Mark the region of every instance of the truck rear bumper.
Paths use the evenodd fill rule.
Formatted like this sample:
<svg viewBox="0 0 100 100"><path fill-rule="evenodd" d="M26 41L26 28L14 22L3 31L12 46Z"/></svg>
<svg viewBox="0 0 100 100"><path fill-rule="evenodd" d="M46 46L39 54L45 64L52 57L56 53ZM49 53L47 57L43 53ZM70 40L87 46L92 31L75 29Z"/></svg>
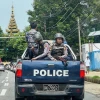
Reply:
<svg viewBox="0 0 100 100"><path fill-rule="evenodd" d="M84 90L84 85L66 85L65 89L61 91L60 90L58 91L49 91L37 90L37 89L34 84L26 84L22 85L19 85L15 88L17 88L17 92L16 90L17 94L19 94L21 96L79 96L83 94Z"/></svg>

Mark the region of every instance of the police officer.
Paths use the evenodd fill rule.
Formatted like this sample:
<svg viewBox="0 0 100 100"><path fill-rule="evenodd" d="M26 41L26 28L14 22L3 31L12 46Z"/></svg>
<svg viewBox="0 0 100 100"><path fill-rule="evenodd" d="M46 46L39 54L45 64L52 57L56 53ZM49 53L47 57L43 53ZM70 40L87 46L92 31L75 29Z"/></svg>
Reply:
<svg viewBox="0 0 100 100"><path fill-rule="evenodd" d="M41 34L37 33L36 35L35 33L35 41L37 44L37 48L34 48L34 54L36 56L31 59L33 60L38 60L46 58L48 54L50 49L49 46L48 42L43 42L43 38Z"/></svg>
<svg viewBox="0 0 100 100"><path fill-rule="evenodd" d="M51 50L51 51L48 56L51 60L61 60L67 57L67 48L65 47L63 41L64 43L64 36L60 33L56 33L55 36L55 43L52 45Z"/></svg>
<svg viewBox="0 0 100 100"><path fill-rule="evenodd" d="M33 23L30 23L31 30L30 31L26 33L26 40L28 44L28 54L30 59L32 59L33 55L33 51L35 43L34 39L35 39L34 35L38 33L39 34L41 33L36 31L37 29L37 24L35 22L31 22Z"/></svg>

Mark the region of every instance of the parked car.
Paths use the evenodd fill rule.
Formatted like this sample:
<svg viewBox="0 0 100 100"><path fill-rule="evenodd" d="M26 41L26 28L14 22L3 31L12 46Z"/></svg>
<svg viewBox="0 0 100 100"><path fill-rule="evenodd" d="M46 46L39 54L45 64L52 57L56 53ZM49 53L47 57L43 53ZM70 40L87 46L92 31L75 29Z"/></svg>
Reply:
<svg viewBox="0 0 100 100"><path fill-rule="evenodd" d="M9 63L8 65L8 70L10 70L10 66L11 67Z"/></svg>
<svg viewBox="0 0 100 100"><path fill-rule="evenodd" d="M11 71L13 71L13 64L10 68Z"/></svg>
<svg viewBox="0 0 100 100"><path fill-rule="evenodd" d="M5 69L4 64L0 64L0 71L5 71Z"/></svg>
<svg viewBox="0 0 100 100"><path fill-rule="evenodd" d="M15 74L16 70L16 66L14 66L13 71Z"/></svg>
<svg viewBox="0 0 100 100"><path fill-rule="evenodd" d="M9 70L9 64L7 64L4 66L6 70Z"/></svg>
<svg viewBox="0 0 100 100"><path fill-rule="evenodd" d="M13 68L13 72L16 72L16 66L17 62L14 62L13 65L14 65Z"/></svg>
<svg viewBox="0 0 100 100"><path fill-rule="evenodd" d="M13 62L10 64L11 68L10 66L10 71L15 72L16 70L16 62Z"/></svg>

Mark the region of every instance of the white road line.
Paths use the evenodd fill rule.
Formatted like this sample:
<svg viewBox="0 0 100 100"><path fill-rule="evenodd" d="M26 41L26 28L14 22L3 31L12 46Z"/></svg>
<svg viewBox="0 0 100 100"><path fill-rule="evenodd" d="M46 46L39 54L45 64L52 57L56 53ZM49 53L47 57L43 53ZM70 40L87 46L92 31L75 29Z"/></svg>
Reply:
<svg viewBox="0 0 100 100"><path fill-rule="evenodd" d="M4 96L7 90L8 89L2 89L1 94L0 92L0 96Z"/></svg>
<svg viewBox="0 0 100 100"><path fill-rule="evenodd" d="M0 83L4 83L5 80L4 80Z"/></svg>
<svg viewBox="0 0 100 100"><path fill-rule="evenodd" d="M7 74L7 78L9 75L10 74Z"/></svg>
<svg viewBox="0 0 100 100"><path fill-rule="evenodd" d="M8 86L9 84L10 83L5 83L4 86Z"/></svg>
<svg viewBox="0 0 100 100"><path fill-rule="evenodd" d="M5 78L8 79L8 77Z"/></svg>
<svg viewBox="0 0 100 100"><path fill-rule="evenodd" d="M8 80L5 81L8 82Z"/></svg>
<svg viewBox="0 0 100 100"><path fill-rule="evenodd" d="M8 77L9 73L9 71L7 74Z"/></svg>

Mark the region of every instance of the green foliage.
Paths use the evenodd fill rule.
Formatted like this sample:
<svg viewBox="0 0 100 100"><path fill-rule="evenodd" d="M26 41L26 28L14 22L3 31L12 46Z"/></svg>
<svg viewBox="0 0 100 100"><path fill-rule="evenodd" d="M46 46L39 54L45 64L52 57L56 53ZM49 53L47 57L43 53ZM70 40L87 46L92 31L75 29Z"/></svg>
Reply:
<svg viewBox="0 0 100 100"><path fill-rule="evenodd" d="M74 51L75 52L79 52L78 36L77 23L77 17L81 18L80 19L81 34L81 38L82 44L84 43L88 43L89 40L88 37L89 32L91 32L95 27L95 30L100 30L100 0L34 0L33 7L34 10L29 10L27 13L29 16L28 22L36 21L38 24L38 31L40 31L44 38L45 39L54 39L54 35L59 32L63 34L65 37L68 43L72 48ZM5 50L0 50L0 57L2 57L9 60L16 58L17 56L21 56L23 52L27 45L25 41L25 38L16 38L12 39L1 39L0 41L4 41L0 47L1 48ZM23 33L14 34L13 36L16 37L21 36L25 36L25 33L30 30L30 27L28 25L23 31ZM3 33L1 27L0 28L0 36L9 36L9 34L1 34ZM80 5L80 1L84 1L85 3L85 5ZM90 39L93 43L93 38Z"/></svg>
<svg viewBox="0 0 100 100"><path fill-rule="evenodd" d="M21 56L23 52L27 46L27 45L26 41L24 37L20 37L22 36L26 36L25 35L24 33L16 33L18 34L14 34L13 37L17 37L15 38L10 39L12 38L4 39L2 39L2 44L3 42L2 49L0 51L0 58L4 59L2 60L6 60L10 61L17 58L17 57L21 57ZM8 34L7 36L9 36Z"/></svg>
<svg viewBox="0 0 100 100"><path fill-rule="evenodd" d="M2 28L0 26L0 34L4 33L3 32Z"/></svg>
<svg viewBox="0 0 100 100"><path fill-rule="evenodd" d="M29 26L25 27L26 28L22 31L25 33L29 31L30 30L30 26Z"/></svg>
<svg viewBox="0 0 100 100"><path fill-rule="evenodd" d="M93 76L92 79L100 79L100 77L98 76Z"/></svg>
<svg viewBox="0 0 100 100"><path fill-rule="evenodd" d="M29 10L28 12L29 18L29 22L34 21L32 20L36 20L38 24L38 29L42 34L45 40L46 39L54 39L54 34L59 33L57 32L61 32L64 35L68 42L72 47L77 46L78 41L77 37L78 33L77 32L79 31L75 31L74 34L75 34L73 38L72 32L73 33L74 28L77 28L77 17L81 16L82 11L82 7L79 3L80 0L73 0L69 2L69 0L34 0L33 6L34 10L33 11ZM73 44L73 40L74 42L76 44ZM71 14L69 13L74 12Z"/></svg>
<svg viewBox="0 0 100 100"><path fill-rule="evenodd" d="M30 10L27 12L29 16L29 22L33 21L33 20L37 21L38 25L38 29L42 34L45 40L46 39L54 39L54 34L58 32L61 32L65 37L68 42L69 45L73 48L75 52L79 51L78 48L78 39L77 22L77 17L80 17L81 35L82 44L83 43L87 43L89 41L87 37L88 35L92 30L94 27L97 31L98 30L100 29L100 23L99 25L100 17L100 0L91 0L93 1L88 0L84 0L85 3L81 4L80 5L80 1L84 1L82 0L34 0L33 6L32 4L34 10ZM90 40L93 41L93 40L94 39Z"/></svg>

